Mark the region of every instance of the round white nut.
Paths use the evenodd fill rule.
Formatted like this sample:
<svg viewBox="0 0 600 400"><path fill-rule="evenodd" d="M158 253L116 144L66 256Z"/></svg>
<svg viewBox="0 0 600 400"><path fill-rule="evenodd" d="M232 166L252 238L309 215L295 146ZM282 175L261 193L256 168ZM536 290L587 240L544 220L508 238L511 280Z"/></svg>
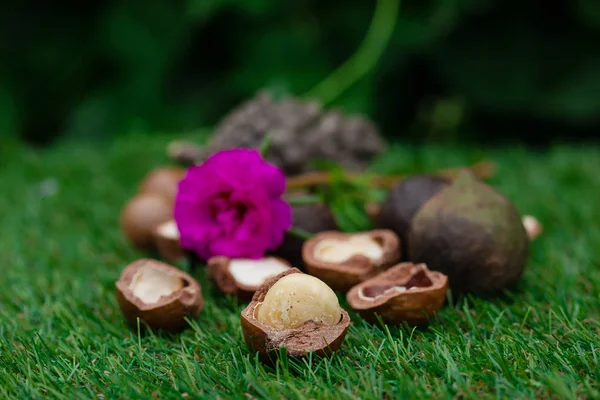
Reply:
<svg viewBox="0 0 600 400"><path fill-rule="evenodd" d="M340 263L345 261L356 255L362 255L372 260L377 260L383 256L383 250L382 246L368 235L353 235L344 240L330 238L324 239L318 242L315 247L314 252L315 258L321 261L333 263Z"/></svg>
<svg viewBox="0 0 600 400"><path fill-rule="evenodd" d="M314 276L299 273L295 273L283 277L272 286L267 293L262 303L257 306L256 318L260 322L277 329L290 329L297 328L308 321L328 325L335 325L340 321L341 311L337 297L333 290L322 281Z"/></svg>

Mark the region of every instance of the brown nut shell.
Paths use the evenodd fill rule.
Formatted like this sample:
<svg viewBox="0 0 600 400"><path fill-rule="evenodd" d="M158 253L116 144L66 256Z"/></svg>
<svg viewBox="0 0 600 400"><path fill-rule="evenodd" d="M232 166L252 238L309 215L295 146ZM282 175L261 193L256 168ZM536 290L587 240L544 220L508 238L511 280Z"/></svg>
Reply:
<svg viewBox="0 0 600 400"><path fill-rule="evenodd" d="M120 278L116 283L116 295L120 308L129 324L136 327L138 318L153 329L174 332L178 332L188 326L185 317L195 318L201 311L204 305L201 288L197 281L186 273L173 266L151 259L140 259L127 266L122 272ZM162 273L180 278L182 282L182 288L175 291L168 295L160 297L156 302L148 304L134 294L130 286L135 276L143 268L150 268L158 270Z"/></svg>
<svg viewBox="0 0 600 400"><path fill-rule="evenodd" d="M243 334L246 342L250 349L258 352L263 361L272 360L277 354L280 348L286 348L288 356L295 357L302 357L312 351L318 356L328 356L340 348L350 324L350 318L347 312L340 308L341 316L339 323L331 326L325 326L319 325L312 321L307 322L295 329L277 329L260 322L255 318L254 313L256 306L263 302L268 291L278 280L288 275L302 272L296 268L292 268L267 280L255 293L250 304L241 312L241 322Z"/></svg>
<svg viewBox="0 0 600 400"><path fill-rule="evenodd" d="M358 233L346 233L335 231L329 231L321 232L305 242L303 249L303 257L308 273L322 280L335 290L346 291L353 286L374 276L400 260L400 244L398 236L392 230L380 229ZM327 239L345 241L357 235L366 235L382 246L383 254L377 259L372 259L362 255L355 255L341 262L325 262L314 255L320 241Z"/></svg>
<svg viewBox="0 0 600 400"><path fill-rule="evenodd" d="M216 256L211 258L207 262L207 267L210 277L215 281L221 292L236 296L243 301L247 301L251 300L255 292L259 289L262 284L273 276L268 276L261 284L255 285L249 285L237 280L230 270L231 258L224 256ZM284 265L291 269L292 267L287 261L278 257L268 256L264 258L271 258Z"/></svg>
<svg viewBox="0 0 600 400"><path fill-rule="evenodd" d="M148 173L140 184L138 190L139 193L151 193L160 195L166 199L169 203L173 204L178 190L179 181L184 177L186 170L179 167L165 166L156 168Z"/></svg>
<svg viewBox="0 0 600 400"><path fill-rule="evenodd" d="M179 233L177 229L177 226L174 220L170 220L159 225L153 230L154 242L161 257L166 261L170 263L175 263L182 259L186 256L185 250L181 246Z"/></svg>
<svg viewBox="0 0 600 400"><path fill-rule="evenodd" d="M160 195L149 193L137 195L128 201L121 212L120 219L121 230L126 238L136 247L142 249L148 249L153 248L154 244L153 232L156 226L169 220L173 217L173 210L171 204Z"/></svg>
<svg viewBox="0 0 600 400"><path fill-rule="evenodd" d="M349 305L365 319L371 322L377 322L376 314L380 316L384 322L392 324L399 324L404 321L412 325L426 324L431 317L443 306L448 288L448 279L446 275L436 271L430 271L425 264L415 264L406 262L397 265L374 277L351 288L346 297Z"/></svg>

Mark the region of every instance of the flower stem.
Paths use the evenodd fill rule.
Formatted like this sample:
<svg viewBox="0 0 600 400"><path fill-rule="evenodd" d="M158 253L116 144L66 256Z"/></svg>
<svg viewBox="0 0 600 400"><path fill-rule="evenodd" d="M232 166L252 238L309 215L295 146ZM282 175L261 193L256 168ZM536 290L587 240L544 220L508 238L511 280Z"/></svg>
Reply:
<svg viewBox="0 0 600 400"><path fill-rule="evenodd" d="M272 135L270 134L266 134L262 140L262 141L259 147L259 150L262 158L266 160L268 153L272 139Z"/></svg>
<svg viewBox="0 0 600 400"><path fill-rule="evenodd" d="M312 186L330 183L334 179L333 175L326 171L316 171L288 178L287 181L287 189L292 190ZM467 167L463 167L444 169L433 172L433 174L452 178L461 170L467 168L471 169L476 176L483 179L494 176L496 169L496 165L490 161L485 160ZM370 178L369 186L380 188L391 188L397 184L408 175L366 175ZM344 172L344 179L351 182L359 179L365 175L357 173Z"/></svg>
<svg viewBox="0 0 600 400"><path fill-rule="evenodd" d="M319 99L324 105L332 102L368 73L376 64L381 57L392 36L398 16L400 0L378 0L369 29L363 41L357 50L351 57L316 86L311 89L304 97Z"/></svg>
<svg viewBox="0 0 600 400"><path fill-rule="evenodd" d="M321 203L322 199L318 196L305 196L301 197L293 197L288 199L287 202L292 206L306 205L310 204Z"/></svg>
<svg viewBox="0 0 600 400"><path fill-rule="evenodd" d="M301 239L306 240L312 238L313 234L310 233L302 229L292 227L286 232Z"/></svg>

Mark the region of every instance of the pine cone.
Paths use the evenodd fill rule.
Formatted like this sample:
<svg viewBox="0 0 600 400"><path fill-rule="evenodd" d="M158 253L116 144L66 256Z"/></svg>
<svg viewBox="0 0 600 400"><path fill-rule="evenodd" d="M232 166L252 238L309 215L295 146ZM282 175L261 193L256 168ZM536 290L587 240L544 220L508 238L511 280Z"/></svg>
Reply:
<svg viewBox="0 0 600 400"><path fill-rule="evenodd" d="M349 170L363 170L372 158L384 150L385 145L376 128L369 120L360 116L348 116L338 110L322 111L318 102L304 102L290 97L276 103L267 92L260 92L257 96L236 108L224 118L209 141L203 152L203 158L218 150L236 147L259 147L267 133L272 137L268 155L269 160L282 168L288 176L311 170L311 160L333 160Z"/></svg>

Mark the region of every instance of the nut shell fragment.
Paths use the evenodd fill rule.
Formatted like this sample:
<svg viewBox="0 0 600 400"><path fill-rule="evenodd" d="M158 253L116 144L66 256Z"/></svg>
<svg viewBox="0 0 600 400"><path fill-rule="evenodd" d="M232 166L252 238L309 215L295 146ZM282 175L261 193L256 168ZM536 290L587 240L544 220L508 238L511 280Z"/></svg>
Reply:
<svg viewBox="0 0 600 400"><path fill-rule="evenodd" d="M425 324L444 304L448 287L448 280L447 276L439 272L429 270L425 264L415 264L408 262L399 264L376 276L352 288L347 294L347 300L350 306L369 322L377 322L377 315L381 316L384 322L392 324L399 324L405 321L409 324L414 325Z"/></svg>
<svg viewBox="0 0 600 400"><path fill-rule="evenodd" d="M241 300L250 300L254 294L265 281L274 276L292 267L287 261L277 257L268 257L258 260L247 260L233 259L223 256L216 256L208 260L207 264L208 272L219 288L223 293L237 296ZM236 278L236 272L231 269L231 264L236 262L253 263L256 264L248 269L248 273L255 275L253 281L262 281L258 284L251 282L246 282ZM264 273L264 271L257 271L264 262L271 264L279 264L280 268L275 265L270 265L264 266L270 271L276 271L274 274Z"/></svg>
<svg viewBox="0 0 600 400"><path fill-rule="evenodd" d="M116 295L120 308L130 325L136 326L138 318L153 329L175 332L182 330L187 326L186 317L195 318L203 308L204 302L200 286L196 280L186 273L172 266L153 259L140 259L127 266L122 272L120 278L116 283ZM163 275L163 281L171 281L178 278L182 281L179 287L172 287L163 294L158 299L148 300L148 295L142 296L136 291L135 282L146 271L150 272L155 275ZM157 280L155 278L147 284L156 284ZM165 291L165 287L154 290L157 291ZM146 294L153 291L146 288Z"/></svg>
<svg viewBox="0 0 600 400"><path fill-rule="evenodd" d="M180 240L180 235L175 221L172 219L159 225L155 228L153 232L155 245L161 257L166 261L170 263L175 263L184 258L185 258L185 250L181 247Z"/></svg>
<svg viewBox="0 0 600 400"><path fill-rule="evenodd" d="M390 230L381 229L358 233L345 233L334 231L321 232L304 243L303 250L303 257L308 273L322 280L335 290L345 291L355 285L372 277L381 272L398 261L400 257L400 243L396 234ZM381 249L380 253L373 252L371 248L365 249L364 254L355 254L346 259L329 256L325 257L318 255L324 247L319 244L328 241L327 247L336 246L336 242L343 247L347 247L347 243L361 238L365 238L372 242L377 243ZM352 247L359 247L357 240L356 245L352 243Z"/></svg>
<svg viewBox="0 0 600 400"><path fill-rule="evenodd" d="M327 356L339 349L350 325L350 318L347 312L340 308L340 320L337 324L328 326L309 321L297 328L289 329L277 329L262 323L256 319L255 308L263 302L268 291L278 280L288 275L302 272L295 268L291 269L269 279L256 291L250 303L241 313L241 322L244 338L250 349L257 352L264 361L272 360L277 354L281 348L286 348L288 356L295 357L302 357L312 351L318 356Z"/></svg>

